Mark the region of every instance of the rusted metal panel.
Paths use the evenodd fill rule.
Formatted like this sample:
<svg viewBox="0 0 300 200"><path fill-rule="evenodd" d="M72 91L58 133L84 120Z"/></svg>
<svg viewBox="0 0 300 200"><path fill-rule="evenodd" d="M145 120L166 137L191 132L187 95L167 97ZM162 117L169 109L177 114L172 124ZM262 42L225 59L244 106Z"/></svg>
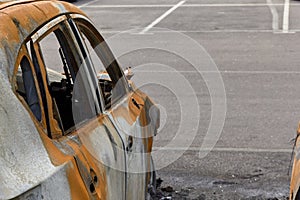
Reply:
<svg viewBox="0 0 300 200"><path fill-rule="evenodd" d="M118 134L114 129L113 125L108 118L104 117L105 118L98 119L94 121L87 127L83 127L82 129L78 130L80 139L84 145L83 149L88 151L83 151L84 155L88 157L92 156L95 160L95 165L97 168L102 170L102 174L107 182L107 185L103 184L100 186L106 188L107 199L124 199L125 191L125 174L126 174L124 153L123 144Z"/></svg>
<svg viewBox="0 0 300 200"><path fill-rule="evenodd" d="M51 175L56 173L59 169L52 165L38 132L28 113L20 103L16 97L12 92L10 86L3 78L3 75L0 74L0 86L1 90L0 101L0 160L0 178L1 182L0 189L0 199L8 199L16 196L22 193L44 181Z"/></svg>
<svg viewBox="0 0 300 200"><path fill-rule="evenodd" d="M299 122L297 133L294 150L293 166L292 170L290 186L290 200L295 200L298 193L298 199L300 195L300 189L299 191L300 185L300 136L299 138L300 132L300 124Z"/></svg>
<svg viewBox="0 0 300 200"><path fill-rule="evenodd" d="M157 108L147 95L134 88L135 92L130 93L129 98L116 108L112 110L111 119L115 122L124 141L127 141L126 146L127 173L127 199L143 199L147 192L146 190L149 179L145 178L145 173L149 172L151 163L151 159L152 139L159 125L159 120L160 116ZM150 120L150 107L152 110L152 115ZM132 144L129 149L129 143L131 139ZM135 187L139 185L139 188Z"/></svg>
<svg viewBox="0 0 300 200"><path fill-rule="evenodd" d="M0 67L3 74L7 75L10 81L13 73L14 67L14 61L16 60L19 49L24 40L30 36L36 29L56 16L68 13L75 13L85 15L81 10L71 4L66 3L61 1L15 1L0 5L0 15L1 21L6 23L0 23L0 47L1 51L0 56L5 55L1 58L6 58L6 61L1 59Z"/></svg>

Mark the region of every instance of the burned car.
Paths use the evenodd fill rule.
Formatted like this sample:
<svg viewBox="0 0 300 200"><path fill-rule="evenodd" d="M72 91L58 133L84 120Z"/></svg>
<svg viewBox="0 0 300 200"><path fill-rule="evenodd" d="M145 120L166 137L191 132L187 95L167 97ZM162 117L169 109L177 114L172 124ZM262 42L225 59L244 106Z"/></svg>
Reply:
<svg viewBox="0 0 300 200"><path fill-rule="evenodd" d="M290 188L290 200L300 200L300 161L300 140L299 135L300 137L300 122L298 126L297 134L294 145L293 158L293 165L291 177Z"/></svg>
<svg viewBox="0 0 300 200"><path fill-rule="evenodd" d="M103 38L93 25L89 18L78 8L66 2L60 1L43 0L39 1L29 0L25 1L7 1L0 4L0 92L0 199L110 199L114 200L127 199L141 199L150 198L149 189L154 187L155 181L155 171L151 156L153 137L156 133L159 126L159 110L148 96L135 87L133 82L129 79L132 75L129 70L123 71Z"/></svg>

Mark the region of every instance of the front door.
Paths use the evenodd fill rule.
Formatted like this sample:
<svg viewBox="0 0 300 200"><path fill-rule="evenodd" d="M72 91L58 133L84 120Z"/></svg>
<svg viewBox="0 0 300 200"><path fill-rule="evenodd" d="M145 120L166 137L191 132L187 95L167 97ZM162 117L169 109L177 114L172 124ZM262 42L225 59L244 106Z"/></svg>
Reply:
<svg viewBox="0 0 300 200"><path fill-rule="evenodd" d="M109 48L104 40L95 28L83 17L74 15L74 32L78 32L78 38L82 43L83 50L86 55L86 58L96 73L98 74L99 84L102 96L102 107L103 111L110 119L123 141L125 150L124 153L126 157L126 199L144 199L147 191L147 179L146 175L150 168L150 155L152 144L152 135L156 131L146 124L150 121L148 112L153 103L141 92L137 90L133 90L129 85L126 78L123 73Z"/></svg>

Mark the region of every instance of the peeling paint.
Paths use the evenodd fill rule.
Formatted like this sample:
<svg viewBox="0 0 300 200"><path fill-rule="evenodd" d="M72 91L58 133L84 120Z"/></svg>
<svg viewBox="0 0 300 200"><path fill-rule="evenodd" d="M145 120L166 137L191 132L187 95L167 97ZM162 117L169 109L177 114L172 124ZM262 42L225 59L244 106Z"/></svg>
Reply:
<svg viewBox="0 0 300 200"><path fill-rule="evenodd" d="M151 116L150 109L154 104L148 96L140 91L130 91L121 103L102 114L64 135L55 118L53 109L55 102L47 88L42 99L42 90L36 91L41 107L42 119L34 116L26 102L26 98L16 89L17 74L19 65L23 57L30 58L26 44L31 39L33 52L40 52L39 47L32 38L40 39L39 31L48 32L52 21L62 16L62 22L69 16L87 16L74 5L63 2L49 0L41 1L26 0L9 2L0 4L0 18L2 22L0 26L0 86L1 90L0 105L0 199L21 198L32 195L38 198L43 196L47 199L94 199L98 200L131 199L145 199L147 191L147 187L150 182L149 170L153 168L150 155L152 148L153 138L159 125L159 111L155 109L155 114ZM34 69L38 69L30 62L29 67L32 71L34 85L38 89L44 85L48 86L46 70L40 70L41 81L37 79L37 74ZM39 67L44 66L42 57L38 55L35 60Z"/></svg>
<svg viewBox="0 0 300 200"><path fill-rule="evenodd" d="M290 188L290 200L296 200L296 196L298 192L299 193L298 196L300 195L300 189L299 191L300 185L300 141L299 137L300 133L300 123L299 123L297 132L297 136L296 138L294 152L293 165L291 177Z"/></svg>

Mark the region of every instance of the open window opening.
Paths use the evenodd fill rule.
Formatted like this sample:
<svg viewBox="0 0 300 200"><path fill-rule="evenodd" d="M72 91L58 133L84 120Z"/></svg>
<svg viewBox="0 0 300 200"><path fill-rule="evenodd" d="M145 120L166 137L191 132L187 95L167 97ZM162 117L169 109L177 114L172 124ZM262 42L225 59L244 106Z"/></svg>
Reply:
<svg viewBox="0 0 300 200"><path fill-rule="evenodd" d="M51 117L55 119L64 135L68 134L76 129L76 126L80 126L85 122L95 117L100 113L99 108L99 101L93 85L93 80L81 53L76 45L77 43L73 40L69 29L63 24L61 24L55 28L48 34L35 43L35 50L39 55L41 60L40 63L45 72L46 85L45 87L50 95L52 112L50 113Z"/></svg>
<svg viewBox="0 0 300 200"><path fill-rule="evenodd" d="M35 83L34 77L31 65L27 57L23 56L20 63L17 71L16 80L16 91L20 96L20 97L24 99L28 106L31 111L38 121L42 121L42 116L39 98L37 90Z"/></svg>
<svg viewBox="0 0 300 200"><path fill-rule="evenodd" d="M49 34L44 38L40 41L39 45L40 49L40 54L43 60L46 69L47 87L52 99L52 104L53 118L58 122L60 129L64 132L70 131L71 128L75 125L73 117L72 106L72 101L73 85L76 75L76 71L78 71L78 67L75 61L76 61L72 52L61 30L57 29Z"/></svg>
<svg viewBox="0 0 300 200"><path fill-rule="evenodd" d="M99 83L99 87L101 88L101 93L103 97L104 101L104 109L110 109L113 104L120 100L123 96L127 94L128 89L127 86L127 82L123 75L119 66L108 46L104 40L95 28L90 24L86 21L81 19L77 19L76 24L83 40L87 53L92 63L92 67L97 75Z"/></svg>

